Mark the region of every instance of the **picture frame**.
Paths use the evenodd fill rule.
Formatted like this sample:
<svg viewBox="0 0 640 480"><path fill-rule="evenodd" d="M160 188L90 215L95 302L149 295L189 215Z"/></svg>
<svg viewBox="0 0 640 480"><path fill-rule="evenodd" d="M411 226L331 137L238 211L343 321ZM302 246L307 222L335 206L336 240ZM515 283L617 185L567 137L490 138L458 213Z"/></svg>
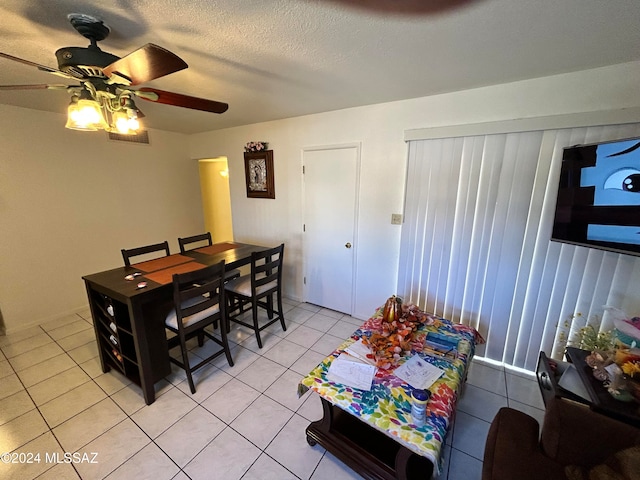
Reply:
<svg viewBox="0 0 640 480"><path fill-rule="evenodd" d="M266 198L275 199L274 165L273 160L273 150L265 150L256 152L245 152L244 155L245 168L246 188L248 198Z"/></svg>

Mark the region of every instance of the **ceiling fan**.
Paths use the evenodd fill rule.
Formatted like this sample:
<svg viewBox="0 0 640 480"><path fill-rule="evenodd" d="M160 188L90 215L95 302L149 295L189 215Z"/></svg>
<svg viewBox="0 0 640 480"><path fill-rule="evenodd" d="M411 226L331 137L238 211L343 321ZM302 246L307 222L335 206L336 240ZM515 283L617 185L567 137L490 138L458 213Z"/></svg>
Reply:
<svg viewBox="0 0 640 480"><path fill-rule="evenodd" d="M96 43L109 36L110 28L100 20L90 15L73 13L68 15L71 25L91 43L88 47L62 47L55 52L59 68L48 67L1 52L0 57L38 68L39 70L77 81L77 85L44 84L26 85L0 85L0 90L20 90L41 89L66 90L71 96L66 127L79 130L104 130L125 134L135 134L139 128L138 118L145 117L135 104L134 97L153 102L221 114L228 110L228 104L147 87L136 87L141 84L187 68L187 64L175 54L154 44L149 43L121 58L100 49Z"/></svg>

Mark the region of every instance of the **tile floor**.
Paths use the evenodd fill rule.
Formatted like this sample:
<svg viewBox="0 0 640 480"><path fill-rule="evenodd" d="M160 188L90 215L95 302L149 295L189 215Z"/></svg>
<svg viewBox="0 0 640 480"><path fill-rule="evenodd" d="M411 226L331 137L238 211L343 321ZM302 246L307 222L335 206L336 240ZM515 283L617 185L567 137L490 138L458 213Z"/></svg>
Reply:
<svg viewBox="0 0 640 480"><path fill-rule="evenodd" d="M168 378L156 384L157 401L146 407L139 388L115 372L101 372L89 310L0 338L0 452L16 452L34 463L10 464L0 463L0 479L85 479L222 480L353 479L361 478L320 446L307 446L304 431L309 422L321 418L320 399L312 391L298 399L295 385L304 376L363 322L313 305L287 302L287 332L276 323L263 334L264 348L258 349L252 332L235 326L231 333L235 366L231 369L223 356L196 373L196 394L191 396L184 372L176 367ZM490 422L500 407L509 405L541 419L543 404L534 378L515 374L474 360L453 427L447 438L441 480L480 480L484 445ZM75 463L66 463L64 453L76 452ZM190 352L196 360L199 349L196 344Z"/></svg>

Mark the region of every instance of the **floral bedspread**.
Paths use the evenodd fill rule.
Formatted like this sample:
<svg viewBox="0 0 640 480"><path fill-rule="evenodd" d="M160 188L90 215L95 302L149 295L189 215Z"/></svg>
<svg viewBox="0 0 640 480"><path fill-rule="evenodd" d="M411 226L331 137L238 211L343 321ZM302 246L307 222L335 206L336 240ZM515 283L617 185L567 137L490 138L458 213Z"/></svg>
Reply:
<svg viewBox="0 0 640 480"><path fill-rule="evenodd" d="M360 390L326 380L329 366L348 346L362 337L381 332L382 310L379 310L303 379L298 386L299 396L311 389L333 404L354 415L379 430L392 437L412 451L431 460L434 465L435 476L440 473L441 453L449 426L452 421L459 392L466 377L468 365L473 356L476 344L485 342L475 329L430 315L430 325L422 324L415 333L411 354L404 357L398 366L412 355L417 353L428 362L444 370L444 374L429 388L431 396L427 405L427 417L425 425L417 427L411 420L411 396L413 388L401 379L393 375L396 365L388 369L378 369L370 391ZM431 332L449 337L458 343L457 354L454 359L427 354L423 350L425 336Z"/></svg>

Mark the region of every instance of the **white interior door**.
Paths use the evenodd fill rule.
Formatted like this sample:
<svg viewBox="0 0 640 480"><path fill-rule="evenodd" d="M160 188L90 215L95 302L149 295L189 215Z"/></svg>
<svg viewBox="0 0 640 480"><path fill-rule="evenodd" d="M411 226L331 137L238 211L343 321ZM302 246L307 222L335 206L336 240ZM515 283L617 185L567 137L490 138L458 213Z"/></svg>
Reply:
<svg viewBox="0 0 640 480"><path fill-rule="evenodd" d="M307 302L348 314L352 314L353 296L353 284L356 243L356 220L359 154L359 145L348 145L303 151L304 191L304 295Z"/></svg>

